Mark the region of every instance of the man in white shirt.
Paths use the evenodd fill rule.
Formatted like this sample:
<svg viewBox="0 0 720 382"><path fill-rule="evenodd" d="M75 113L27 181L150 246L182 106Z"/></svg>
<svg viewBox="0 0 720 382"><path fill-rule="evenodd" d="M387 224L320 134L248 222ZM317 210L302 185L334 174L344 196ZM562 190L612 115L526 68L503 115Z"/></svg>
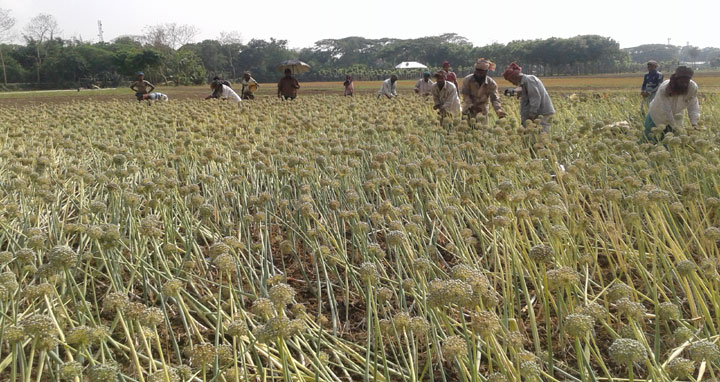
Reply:
<svg viewBox="0 0 720 382"><path fill-rule="evenodd" d="M423 78L418 80L414 88L415 93L422 96L426 97L430 95L434 84L434 82L430 80L430 72L426 70L423 74Z"/></svg>
<svg viewBox="0 0 720 382"><path fill-rule="evenodd" d="M383 82L381 87L378 93L378 98L384 96L390 99L397 97L396 84L397 76L393 74L392 76Z"/></svg>
<svg viewBox="0 0 720 382"><path fill-rule="evenodd" d="M657 129L653 133L653 128L659 126L661 129L659 136L660 142L664 137L665 133L672 132L674 128L682 126L683 116L683 111L687 109L689 118L693 128L697 128L700 117L699 101L697 96L698 90L698 85L691 79L694 73L691 68L684 66L680 66L676 70L670 77L670 79L663 82L658 89L655 97L649 105L649 111L644 124L645 129L644 134L647 140L653 142L658 142Z"/></svg>
<svg viewBox="0 0 720 382"><path fill-rule="evenodd" d="M218 95L217 99L218 98L225 100L229 99L236 102L240 105L242 101L238 95L232 88L217 81L213 81L211 84L211 89L214 91L208 96L204 99L215 98L214 95Z"/></svg>
<svg viewBox="0 0 720 382"><path fill-rule="evenodd" d="M433 97L434 103L433 109L438 111L438 114L443 118L447 116L452 116L456 117L460 115L462 111L459 97L456 86L451 81L446 81L445 72L441 70L435 73L434 76L436 82L432 87L431 93Z"/></svg>

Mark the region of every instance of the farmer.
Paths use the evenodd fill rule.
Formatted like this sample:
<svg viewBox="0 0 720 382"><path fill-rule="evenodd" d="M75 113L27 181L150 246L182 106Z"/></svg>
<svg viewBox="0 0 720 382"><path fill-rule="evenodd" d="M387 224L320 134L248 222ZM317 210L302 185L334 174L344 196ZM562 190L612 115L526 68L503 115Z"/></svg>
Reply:
<svg viewBox="0 0 720 382"><path fill-rule="evenodd" d="M445 73L445 77L446 81L449 81L453 83L458 89L460 88L457 81L457 77L456 75L451 69L449 61L444 61L442 65L442 69Z"/></svg>
<svg viewBox="0 0 720 382"><path fill-rule="evenodd" d="M281 78L278 83L278 97L281 98L293 100L297 97L297 91L300 87L297 79L293 77L291 69L287 68L284 72L284 77Z"/></svg>
<svg viewBox="0 0 720 382"><path fill-rule="evenodd" d="M445 72L441 70L434 74L435 81L437 82L432 85L431 92L434 102L433 109L438 111L438 114L442 117L450 115L455 116L459 116L462 111L457 89L453 83L445 80Z"/></svg>
<svg viewBox="0 0 720 382"><path fill-rule="evenodd" d="M137 72L137 81L130 85L130 89L134 91L138 101L143 101L143 95L151 92L156 88L152 84L144 79L144 72Z"/></svg>
<svg viewBox="0 0 720 382"><path fill-rule="evenodd" d="M161 101L166 102L170 99L169 98L166 94L158 92L152 92L154 93L143 94L142 97L143 100L147 100L148 102L153 101Z"/></svg>
<svg viewBox="0 0 720 382"><path fill-rule="evenodd" d="M433 88L434 82L430 80L430 72L426 70L423 74L423 78L419 79L416 83L414 88L414 92L419 95L427 97L431 94Z"/></svg>
<svg viewBox="0 0 720 382"><path fill-rule="evenodd" d="M232 88L232 84L227 80L223 80L221 76L217 75L213 77L213 81L216 81L221 83L231 88Z"/></svg>
<svg viewBox="0 0 720 382"><path fill-rule="evenodd" d="M344 88L344 95L346 96L350 96L350 97L354 96L354 88L353 77L349 75L347 75L345 80L343 84Z"/></svg>
<svg viewBox="0 0 720 382"><path fill-rule="evenodd" d="M653 60L649 60L647 64L648 72L644 76L643 83L641 89L641 94L645 102L648 106L652 102L657 92L658 88L664 80L664 75L657 70L659 66L657 62Z"/></svg>
<svg viewBox="0 0 720 382"><path fill-rule="evenodd" d="M241 91L242 99L254 99L254 91L258 89L259 85L255 79L251 77L251 73L248 71L244 71L243 78L241 82L242 87Z"/></svg>
<svg viewBox="0 0 720 382"><path fill-rule="evenodd" d="M666 132L673 132L674 128L682 126L683 116L683 111L687 109L689 118L693 128L697 128L700 117L700 112L698 99L697 95L698 91L698 85L691 79L694 73L691 68L684 66L679 66L671 76L669 80L664 81L659 87L653 100L649 106L649 111L644 124L645 129L644 134L647 139L652 142L657 142L656 137L652 130L655 126L665 127L659 136L661 141Z"/></svg>
<svg viewBox="0 0 720 382"><path fill-rule="evenodd" d="M212 93L204 99L216 98L220 98L224 100L230 99L235 102L239 105L241 104L241 99L233 89L219 81L213 81L211 84Z"/></svg>
<svg viewBox="0 0 720 382"><path fill-rule="evenodd" d="M380 89L378 92L378 98L384 96L389 99L397 97L396 85L397 77L394 73L390 78L386 79L382 84Z"/></svg>
<svg viewBox="0 0 720 382"><path fill-rule="evenodd" d="M483 124L487 126L489 122L488 117L488 104L492 103L494 109L499 118L504 118L507 114L503 111L496 82L492 78L487 75L488 71L495 69L495 64L485 58L481 58L476 61L474 73L467 76L463 79L462 93L464 104L464 112L468 115L469 119L476 118L479 113L485 118Z"/></svg>
<svg viewBox="0 0 720 382"><path fill-rule="evenodd" d="M513 62L508 67L503 74L504 78L516 86L520 87L520 106L521 122L527 127L527 121L534 121L539 118L543 132L548 133L551 125L551 119L555 112L552 102L543 84L540 79L533 75L526 75L522 73L522 68Z"/></svg>

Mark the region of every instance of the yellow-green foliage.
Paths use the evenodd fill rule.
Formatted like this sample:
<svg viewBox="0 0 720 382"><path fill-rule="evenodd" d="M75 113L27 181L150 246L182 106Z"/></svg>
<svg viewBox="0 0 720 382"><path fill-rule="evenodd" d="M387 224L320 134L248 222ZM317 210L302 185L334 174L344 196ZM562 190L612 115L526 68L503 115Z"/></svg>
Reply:
<svg viewBox="0 0 720 382"><path fill-rule="evenodd" d="M603 380L613 377L664 381L698 374L718 374L720 285L718 270L720 230L720 97L703 97L703 122L700 130L679 129L657 145L643 143L639 98L617 95L608 97L555 97L556 114L551 136L517 126L517 100L504 99L510 118L471 130L466 121L438 121L428 102L410 96L389 101L366 97L307 96L290 103L267 97L237 107L231 103L186 101L163 104L92 102L0 109L0 380L142 381L340 381L436 381Z"/></svg>

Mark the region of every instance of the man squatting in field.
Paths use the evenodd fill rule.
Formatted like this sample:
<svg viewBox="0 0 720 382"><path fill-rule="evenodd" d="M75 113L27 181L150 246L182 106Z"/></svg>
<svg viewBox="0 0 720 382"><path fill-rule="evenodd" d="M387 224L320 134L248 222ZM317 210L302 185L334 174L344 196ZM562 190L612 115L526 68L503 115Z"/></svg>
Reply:
<svg viewBox="0 0 720 382"><path fill-rule="evenodd" d="M242 101L238 95L231 87L224 84L219 81L213 81L211 84L212 93L204 99L216 98L220 98L224 100L230 99L240 105Z"/></svg>
<svg viewBox="0 0 720 382"><path fill-rule="evenodd" d="M445 80L445 72L441 70L434 74L435 81L437 82L432 85L431 92L434 102L433 109L438 111L438 114L443 118L447 116L459 116L462 111L457 89L453 83Z"/></svg>
<svg viewBox="0 0 720 382"><path fill-rule="evenodd" d="M659 87L653 100L649 106L649 111L644 124L645 129L644 134L647 139L652 142L657 142L653 129L657 126L665 126L660 135L660 141L664 136L666 132L672 132L674 128L682 126L683 118L683 111L687 109L692 128L696 128L700 119L700 112L698 99L697 95L698 91L698 85L691 79L694 73L691 68L684 66L679 66L671 76L669 80L664 81Z"/></svg>
<svg viewBox="0 0 720 382"><path fill-rule="evenodd" d="M503 73L503 77L508 81L521 88L520 95L520 106L521 120L524 126L527 126L528 121L534 121L538 119L543 131L549 133L551 123L551 119L555 112L552 102L546 89L540 79L533 75L527 75L522 73L522 68L513 62L508 67Z"/></svg>
<svg viewBox="0 0 720 382"><path fill-rule="evenodd" d="M144 79L144 72L137 72L137 81L130 85L130 89L134 91L138 101L143 101L143 95L151 92L156 88L152 84Z"/></svg>
<svg viewBox="0 0 720 382"><path fill-rule="evenodd" d="M657 70L659 65L656 61L652 60L647 63L648 73L645 73L643 83L641 89L641 94L647 106L651 103L654 98L660 85L661 85L664 80L664 75Z"/></svg>
<svg viewBox="0 0 720 382"><path fill-rule="evenodd" d="M429 71L425 70L423 74L423 78L419 79L416 83L414 88L414 92L419 95L425 97L430 96L434 82L430 80L431 75ZM443 74L444 76L444 71Z"/></svg>
<svg viewBox="0 0 720 382"><path fill-rule="evenodd" d="M462 92L464 105L463 110L468 115L468 119L477 118L478 113L482 115L484 119L483 124L487 126L489 124L488 115L488 103L492 103L494 109L499 118L503 118L507 115L503 110L497 88L497 84L491 77L487 76L488 70L494 70L495 64L485 58L481 58L476 61L474 73L467 76L463 79Z"/></svg>
<svg viewBox="0 0 720 382"><path fill-rule="evenodd" d="M378 92L378 98L384 96L389 99L391 99L397 96L396 86L397 76L393 74L390 78L386 79L382 84L380 89Z"/></svg>

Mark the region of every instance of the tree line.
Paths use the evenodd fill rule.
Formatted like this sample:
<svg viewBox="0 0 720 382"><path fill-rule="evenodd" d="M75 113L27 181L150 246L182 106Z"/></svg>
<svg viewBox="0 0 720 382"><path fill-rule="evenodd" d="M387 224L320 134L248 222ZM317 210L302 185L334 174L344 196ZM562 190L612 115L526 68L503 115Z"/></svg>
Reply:
<svg viewBox="0 0 720 382"><path fill-rule="evenodd" d="M614 39L596 35L516 41L477 47L463 37L453 33L410 39L350 37L317 41L312 47L292 50L284 39L252 39L245 44L238 32L223 32L218 38L194 42L199 30L193 26L171 23L148 26L138 35L123 36L108 42L86 42L76 38L63 38L61 29L52 15L39 14L19 31L24 44L7 41L16 27L10 11L0 9L0 65L3 87L44 88L103 87L124 85L139 71L144 71L148 80L159 83L181 85L206 83L216 75L232 80L240 77L248 69L255 79L262 82L276 81L281 74L275 68L283 60L296 58L307 62L313 69L308 73L300 75L300 79L318 81L342 80L347 73L360 80L378 80L397 72L394 66L403 61L417 61L438 69L443 61L449 60L458 74L471 73L474 61L479 57L490 58L498 64L498 72L513 60L519 63L528 71L542 76L632 72L643 70L645 61L652 58L670 64L682 61L706 62L720 66L720 48L677 47L668 45L648 45L622 50ZM405 76L416 76L418 72L406 72Z"/></svg>

